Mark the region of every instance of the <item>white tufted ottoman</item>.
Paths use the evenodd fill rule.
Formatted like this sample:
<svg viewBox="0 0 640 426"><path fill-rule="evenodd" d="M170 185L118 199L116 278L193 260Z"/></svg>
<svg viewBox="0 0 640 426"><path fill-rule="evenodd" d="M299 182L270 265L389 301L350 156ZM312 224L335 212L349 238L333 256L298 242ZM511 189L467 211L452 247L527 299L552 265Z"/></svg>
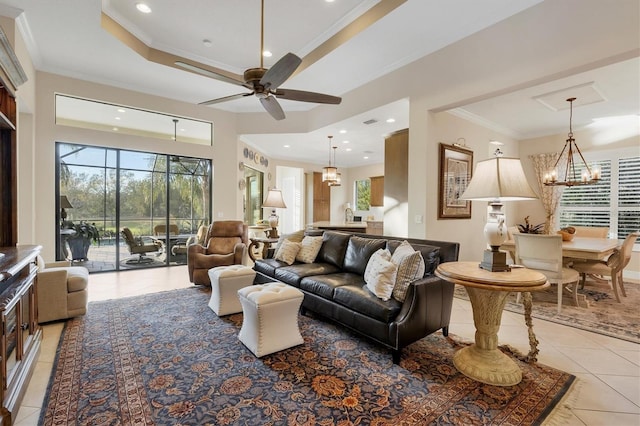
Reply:
<svg viewBox="0 0 640 426"><path fill-rule="evenodd" d="M268 283L242 288L237 292L243 309L243 322L238 338L245 346L253 352L256 357L260 357L304 343L298 327L298 311L303 299L303 293L295 288L281 283Z"/></svg>
<svg viewBox="0 0 640 426"><path fill-rule="evenodd" d="M254 270L249 267L242 265L232 265L215 267L208 270L212 290L210 300L208 306L219 316L227 315L243 311L238 297L238 290L244 287L252 285L256 274Z"/></svg>

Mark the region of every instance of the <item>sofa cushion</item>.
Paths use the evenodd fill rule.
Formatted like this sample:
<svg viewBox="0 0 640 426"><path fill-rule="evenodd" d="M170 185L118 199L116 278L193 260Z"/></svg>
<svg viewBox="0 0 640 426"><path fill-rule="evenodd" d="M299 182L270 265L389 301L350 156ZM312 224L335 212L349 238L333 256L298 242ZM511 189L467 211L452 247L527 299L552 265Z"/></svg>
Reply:
<svg viewBox="0 0 640 426"><path fill-rule="evenodd" d="M280 267L287 266L287 264L283 262L272 258L266 259L257 259L254 264L254 268L253 268L256 272L261 273L270 277L275 277L275 270Z"/></svg>
<svg viewBox="0 0 640 426"><path fill-rule="evenodd" d="M333 300L337 303L367 316L386 323L390 323L396 318L400 311L402 304L393 298L385 301L377 297L366 288L366 285L348 285L335 288Z"/></svg>
<svg viewBox="0 0 640 426"><path fill-rule="evenodd" d="M365 269L368 263L369 259L378 249L385 248L386 244L386 240L382 239L377 239L365 238L357 236L352 236L349 240L347 244L346 252L344 257L343 270L359 274L364 276Z"/></svg>
<svg viewBox="0 0 640 426"><path fill-rule="evenodd" d="M282 261L290 265L295 261L296 256L300 250L301 246L301 242L295 242L285 239L279 247L276 252L274 258L278 260Z"/></svg>
<svg viewBox="0 0 640 426"><path fill-rule="evenodd" d="M425 265L425 276L433 274L440 262L440 247L431 245L424 244L410 243L414 250L419 251L422 255ZM394 254L395 249L403 243L403 241L397 240L387 240L387 248Z"/></svg>
<svg viewBox="0 0 640 426"><path fill-rule="evenodd" d="M396 248L390 260L398 266L398 270L396 276L396 282L393 291L393 298L401 302L404 302L409 284L413 281L424 276L425 265L421 253L415 250L408 242L404 241Z"/></svg>
<svg viewBox="0 0 640 426"><path fill-rule="evenodd" d="M365 269L364 278L368 289L379 298L386 301L390 298L396 281L397 267L391 260L391 255L389 251L385 249L378 249L370 258Z"/></svg>
<svg viewBox="0 0 640 426"><path fill-rule="evenodd" d="M320 249L322 245L322 236L304 236L301 242L301 246L300 250L296 256L296 261L304 263L313 263L315 260Z"/></svg>
<svg viewBox="0 0 640 426"><path fill-rule="evenodd" d="M305 277L315 275L332 274L340 271L340 269L334 265L323 263L317 263L305 264L302 263L289 266L284 265L283 267L277 268L271 276L282 282L298 287L300 286L300 281Z"/></svg>
<svg viewBox="0 0 640 426"><path fill-rule="evenodd" d="M344 272L340 272L331 274L307 276L300 281L300 289L309 292L326 299L332 300L335 289L342 286L349 285L356 285L361 287L365 285L363 276L356 274Z"/></svg>
<svg viewBox="0 0 640 426"><path fill-rule="evenodd" d="M334 231L325 231L323 234L323 241L322 246L316 258L316 262L321 263L327 263L332 264L340 268L343 266L343 261L347 247L347 244L352 234Z"/></svg>

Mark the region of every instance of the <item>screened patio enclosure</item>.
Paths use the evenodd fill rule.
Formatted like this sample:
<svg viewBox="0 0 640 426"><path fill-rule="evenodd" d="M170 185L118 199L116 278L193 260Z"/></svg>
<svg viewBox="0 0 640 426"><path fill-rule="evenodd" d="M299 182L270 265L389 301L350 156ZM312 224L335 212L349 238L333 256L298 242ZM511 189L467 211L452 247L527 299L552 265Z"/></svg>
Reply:
<svg viewBox="0 0 640 426"><path fill-rule="evenodd" d="M212 183L211 160L198 158L64 143L56 143L57 251L57 260L66 259L86 267L93 272L186 264L186 246L189 239L195 235L200 225L210 224ZM126 227L130 232L122 233Z"/></svg>

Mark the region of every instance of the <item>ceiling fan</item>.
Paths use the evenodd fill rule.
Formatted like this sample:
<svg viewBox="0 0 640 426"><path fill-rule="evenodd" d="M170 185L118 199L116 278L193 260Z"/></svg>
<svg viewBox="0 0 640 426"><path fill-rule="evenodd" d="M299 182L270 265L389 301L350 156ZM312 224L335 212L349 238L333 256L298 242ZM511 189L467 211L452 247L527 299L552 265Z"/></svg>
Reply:
<svg viewBox="0 0 640 426"><path fill-rule="evenodd" d="M264 34L264 0L261 0L261 35L260 58L260 67L247 69L244 73L244 82L179 60L175 64L184 68L218 80L245 87L252 91L232 95L201 102L200 105L210 105L254 95L258 98L266 111L276 120L281 120L285 118L284 112L276 98L306 102L328 104L340 104L342 98L325 94L313 92L281 88L278 87L287 80L295 71L303 60L292 53L288 53L279 60L269 69L263 68Z"/></svg>

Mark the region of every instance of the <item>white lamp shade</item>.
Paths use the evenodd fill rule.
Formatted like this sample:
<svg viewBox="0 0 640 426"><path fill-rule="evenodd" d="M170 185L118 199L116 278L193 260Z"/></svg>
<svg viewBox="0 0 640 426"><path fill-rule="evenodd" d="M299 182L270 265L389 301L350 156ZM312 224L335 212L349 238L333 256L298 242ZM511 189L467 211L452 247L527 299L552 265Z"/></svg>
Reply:
<svg viewBox="0 0 640 426"><path fill-rule="evenodd" d="M267 208L286 208L283 198L281 190L273 188L269 190L267 196L263 202L262 207Z"/></svg>
<svg viewBox="0 0 640 426"><path fill-rule="evenodd" d="M472 178L467 188L459 199L469 200L492 201L498 199L502 201L534 199L538 198L526 179L520 160L516 158L507 158L498 157L478 162Z"/></svg>

